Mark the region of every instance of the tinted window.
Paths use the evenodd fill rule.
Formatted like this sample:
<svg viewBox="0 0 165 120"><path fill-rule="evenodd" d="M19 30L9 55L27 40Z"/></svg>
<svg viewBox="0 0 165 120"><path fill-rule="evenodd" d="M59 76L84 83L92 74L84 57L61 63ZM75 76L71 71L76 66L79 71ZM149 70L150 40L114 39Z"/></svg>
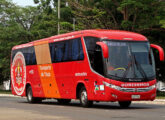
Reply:
<svg viewBox="0 0 165 120"><path fill-rule="evenodd" d="M72 60L83 60L84 58L83 50L81 42L81 39L76 39L72 40Z"/></svg>
<svg viewBox="0 0 165 120"><path fill-rule="evenodd" d="M95 37L93 37L87 36L89 37L84 37L85 42L87 49L88 52L94 52L95 51L96 43L96 42L100 41L100 39Z"/></svg>
<svg viewBox="0 0 165 120"><path fill-rule="evenodd" d="M36 58L35 54L34 47L26 47L28 48L17 49L12 51L12 60L13 60L15 55L16 55L17 52L22 52L25 58L26 65L36 65Z"/></svg>
<svg viewBox="0 0 165 120"><path fill-rule="evenodd" d="M51 59L53 63L57 62L61 62L72 61L83 60L84 58L83 50L81 42L81 38L76 38L78 39L73 39L65 41L52 43L49 44L51 55Z"/></svg>
<svg viewBox="0 0 165 120"><path fill-rule="evenodd" d="M96 46L96 42L100 41L100 39L95 37L93 37L87 36L89 37L84 37L85 42L88 54L90 62L91 62L91 65L93 63L94 55Z"/></svg>
<svg viewBox="0 0 165 120"><path fill-rule="evenodd" d="M65 50L64 49L65 44L66 43L62 42L55 45L55 53L56 57L55 55L55 61L58 62L63 61L64 53Z"/></svg>
<svg viewBox="0 0 165 120"><path fill-rule="evenodd" d="M103 75L104 75L103 63L102 54L100 46L99 46L95 43L101 40L100 39L95 37L84 37L85 42L89 58L91 66L95 71Z"/></svg>

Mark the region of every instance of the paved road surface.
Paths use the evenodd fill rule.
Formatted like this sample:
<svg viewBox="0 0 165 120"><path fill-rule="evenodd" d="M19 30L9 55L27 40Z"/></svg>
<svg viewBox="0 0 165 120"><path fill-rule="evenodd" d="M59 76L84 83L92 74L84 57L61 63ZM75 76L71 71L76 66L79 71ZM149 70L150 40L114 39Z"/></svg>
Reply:
<svg viewBox="0 0 165 120"><path fill-rule="evenodd" d="M102 103L104 102L99 103L95 103L93 107L91 108L81 108L78 101L74 101L69 105L58 105L58 103L54 100L47 100L40 104L28 104L25 98L17 97L5 97L0 96L0 120L165 120L165 105L163 104L161 105L137 103L133 103L129 109L121 109L118 105L117 103Z"/></svg>

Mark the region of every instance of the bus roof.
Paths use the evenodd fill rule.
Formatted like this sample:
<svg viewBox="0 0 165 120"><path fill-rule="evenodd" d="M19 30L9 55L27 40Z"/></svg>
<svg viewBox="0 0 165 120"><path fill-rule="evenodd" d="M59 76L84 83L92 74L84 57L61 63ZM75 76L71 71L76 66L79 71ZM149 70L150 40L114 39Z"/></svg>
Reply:
<svg viewBox="0 0 165 120"><path fill-rule="evenodd" d="M131 41L147 41L147 38L144 36L140 34L132 32L125 31L119 30L111 30L99 29L95 29L93 30L85 30L72 32L59 35L57 35L46 38L39 40L34 41L29 43L24 44L15 46L12 48L12 50L21 48L33 46L33 45L37 45L45 43L49 43L59 41L61 41L74 38L82 36L89 36L98 37L102 39L118 40Z"/></svg>

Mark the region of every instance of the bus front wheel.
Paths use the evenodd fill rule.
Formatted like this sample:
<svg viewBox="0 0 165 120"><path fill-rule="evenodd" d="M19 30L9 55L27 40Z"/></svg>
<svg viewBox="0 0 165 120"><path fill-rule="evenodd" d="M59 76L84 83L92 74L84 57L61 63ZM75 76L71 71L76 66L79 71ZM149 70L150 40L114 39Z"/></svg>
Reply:
<svg viewBox="0 0 165 120"><path fill-rule="evenodd" d="M121 108L127 108L131 105L131 101L119 101L119 104Z"/></svg>
<svg viewBox="0 0 165 120"><path fill-rule="evenodd" d="M86 87L82 87L79 94L80 102L83 107L89 107L93 105L93 101L89 101L87 96L87 92L85 88Z"/></svg>

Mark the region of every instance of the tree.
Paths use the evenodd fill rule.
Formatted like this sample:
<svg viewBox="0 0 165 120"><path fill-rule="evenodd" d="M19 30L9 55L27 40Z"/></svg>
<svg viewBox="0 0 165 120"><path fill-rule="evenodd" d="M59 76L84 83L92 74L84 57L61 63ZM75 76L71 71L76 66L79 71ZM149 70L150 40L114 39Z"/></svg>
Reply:
<svg viewBox="0 0 165 120"><path fill-rule="evenodd" d="M72 10L67 4L67 0L63 0L61 1L60 10L60 14L61 12L60 16L61 16L60 20L60 24L61 28L60 33L64 33L68 32L72 30L72 25L73 17ZM53 23L53 21L56 22L56 25L58 21L58 17L57 15L58 11L57 6L58 8L58 0L35 0L33 1L37 4L39 4L38 9L40 9L41 12L42 10L42 14L48 16L54 16L50 18L54 18L52 20ZM54 26L57 30L57 25L55 26ZM56 33L58 32L54 33L54 34L58 34ZM40 19L42 19L41 17Z"/></svg>
<svg viewBox="0 0 165 120"><path fill-rule="evenodd" d="M19 44L25 43L30 41L35 38L34 37L32 33L30 31L33 25L35 20L36 10L34 7L29 7L23 8L19 7L12 3L6 0L2 0L1 2L0 0L0 17L1 15L0 22L0 71L0 82L4 81L2 80L6 80L10 79L10 62L11 48L16 45Z"/></svg>
<svg viewBox="0 0 165 120"><path fill-rule="evenodd" d="M165 2L162 0L61 0L61 15L60 24L61 28L60 33L64 33L68 32L73 31L73 20L75 23L75 30L92 29L117 29L133 31L140 33L148 37L151 42L161 45L165 45L165 34L164 36L165 28ZM12 47L18 44L26 43L30 41L52 36L57 34L57 25L58 21L57 12L57 4L58 0L35 0L33 1L39 5L36 7L23 7L17 6L8 0L1 0L0 3L0 81L10 79L10 52ZM157 65L161 72L165 72L165 63L160 63L162 64ZM162 78L165 79L165 76ZM165 48L165 46L161 46Z"/></svg>
<svg viewBox="0 0 165 120"><path fill-rule="evenodd" d="M153 0L106 0L88 0L82 1L80 0L76 2L72 1L74 0L69 0L69 4L72 8L74 10L74 14L76 17L76 19L80 19L80 23L82 18L84 22L90 28L98 28L96 27L107 29L122 29L127 30L140 32L146 29L151 29L155 27L160 25L160 20L164 20L165 12L164 8L165 6L165 2L161 1Z"/></svg>

